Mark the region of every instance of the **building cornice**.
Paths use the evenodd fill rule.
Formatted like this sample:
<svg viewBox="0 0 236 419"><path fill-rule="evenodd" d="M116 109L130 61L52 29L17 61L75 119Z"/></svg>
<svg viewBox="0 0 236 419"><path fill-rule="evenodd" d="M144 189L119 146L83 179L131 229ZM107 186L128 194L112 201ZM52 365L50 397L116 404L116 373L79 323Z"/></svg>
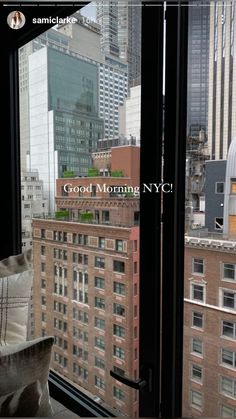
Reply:
<svg viewBox="0 0 236 419"><path fill-rule="evenodd" d="M225 252L230 253L236 253L236 241L230 240L225 240L222 236L222 240L221 238L214 239L209 237L210 238L204 237L197 237L185 236L185 246L188 247L202 249L209 249L215 251Z"/></svg>

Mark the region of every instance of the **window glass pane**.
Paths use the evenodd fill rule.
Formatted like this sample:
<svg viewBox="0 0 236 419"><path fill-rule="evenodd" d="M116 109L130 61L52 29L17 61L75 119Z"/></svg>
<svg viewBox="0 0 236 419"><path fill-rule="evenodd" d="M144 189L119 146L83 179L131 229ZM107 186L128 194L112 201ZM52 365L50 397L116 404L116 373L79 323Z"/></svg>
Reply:
<svg viewBox="0 0 236 419"><path fill-rule="evenodd" d="M202 274L203 272L204 267L204 263L202 259L194 258L193 261L193 271L194 273L198 273Z"/></svg>
<svg viewBox="0 0 236 419"><path fill-rule="evenodd" d="M139 377L139 196L141 86L141 1L124 3L107 1L93 2L73 15L77 20L74 24L69 22L50 29L19 49L20 131L21 152L22 242L25 249L33 245L34 253L34 282L32 298L31 338L49 335L56 336L50 368L77 385L82 392L101 399L103 404L115 415L138 416L139 393L117 381L110 374L111 370L134 379Z"/></svg>
<svg viewBox="0 0 236 419"><path fill-rule="evenodd" d="M230 308L234 308L235 304L235 294L233 293L227 292L223 292L223 306L226 307Z"/></svg>
<svg viewBox="0 0 236 419"><path fill-rule="evenodd" d="M233 366L234 364L234 352L224 349L222 349L222 363L223 363Z"/></svg>
<svg viewBox="0 0 236 419"><path fill-rule="evenodd" d="M196 327L202 328L203 326L203 316L202 314L197 312L193 312L192 315L192 325Z"/></svg>
<svg viewBox="0 0 236 419"><path fill-rule="evenodd" d="M226 337L233 338L235 338L235 323L224 321L222 323L222 335Z"/></svg>
<svg viewBox="0 0 236 419"><path fill-rule="evenodd" d="M220 1L205 1L197 4L193 1L189 2L188 13L187 97L186 153L185 224L184 319L183 360L183 392L182 415L186 417L234 417L236 413L235 404L235 371L236 365L234 344L236 336L234 315L236 307L235 269L236 221L236 172L234 163L236 130L235 119L236 97L234 86L234 78L236 74L236 56L235 52L236 28L235 2Z"/></svg>
<svg viewBox="0 0 236 419"><path fill-rule="evenodd" d="M232 396L234 396L234 385L235 383L233 379L225 377L221 377L221 391L226 394Z"/></svg>
<svg viewBox="0 0 236 419"><path fill-rule="evenodd" d="M229 264L224 264L224 278L228 279L232 279L233 281L235 278L235 265Z"/></svg>
<svg viewBox="0 0 236 419"><path fill-rule="evenodd" d="M193 379L200 382L202 381L202 367L197 365L192 365L192 379Z"/></svg>
<svg viewBox="0 0 236 419"><path fill-rule="evenodd" d="M193 299L201 301L203 301L204 297L204 287L200 285L196 285L194 284L192 285Z"/></svg>
<svg viewBox="0 0 236 419"><path fill-rule="evenodd" d="M194 338L192 340L192 351L199 354L202 354L202 341L198 339Z"/></svg>

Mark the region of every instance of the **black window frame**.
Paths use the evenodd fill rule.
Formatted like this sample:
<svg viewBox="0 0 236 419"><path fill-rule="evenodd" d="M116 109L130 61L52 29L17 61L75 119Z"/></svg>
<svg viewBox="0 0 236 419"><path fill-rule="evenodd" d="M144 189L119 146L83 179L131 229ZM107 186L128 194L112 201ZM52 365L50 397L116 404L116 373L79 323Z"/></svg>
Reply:
<svg viewBox="0 0 236 419"><path fill-rule="evenodd" d="M140 341L146 343L140 347L140 375L149 383L140 394L139 416L154 417L180 417L182 409L183 306L183 279L184 256L185 153L186 123L188 14L187 2L167 0L165 15L166 21L166 67L164 165L163 180L175 185L173 194L164 194L162 207L160 194L140 194L140 241L141 245L140 260ZM60 6L60 2L43 5L30 8L26 1L21 1L19 8L23 8L27 18L25 26L19 31L10 31L6 23L6 17L16 6L9 3L0 5L2 20L0 27L1 39L9 39L1 44L1 99L5 105L2 110L2 129L3 139L1 153L1 165L5 180L4 197L2 208L4 227L1 236L1 259L21 252L21 208L20 167L19 113L18 48L22 46L51 27L51 24L33 25L31 17L35 17L37 8L37 17L55 16L66 17L90 2ZM142 16L142 71L141 138L148 138L148 142L143 140L141 152L141 183L152 183L154 179L161 179L162 151L162 139L163 105L162 85L163 73L163 18L164 12L163 1L143 1ZM82 416L115 416L110 412L92 401L52 371L49 378L51 395L59 400L67 407ZM149 333L146 326L152 318L153 324L153 333ZM165 303L161 311L160 290L161 280L163 285L162 290L162 298ZM149 286L145 287L147 274L149 279ZM160 355L162 351L161 372L160 374ZM160 7L147 7L155 3ZM160 339L160 329L162 329L162 343ZM162 238L162 257L160 253L161 245ZM150 243L146 247L141 243ZM161 237L161 221L163 224Z"/></svg>

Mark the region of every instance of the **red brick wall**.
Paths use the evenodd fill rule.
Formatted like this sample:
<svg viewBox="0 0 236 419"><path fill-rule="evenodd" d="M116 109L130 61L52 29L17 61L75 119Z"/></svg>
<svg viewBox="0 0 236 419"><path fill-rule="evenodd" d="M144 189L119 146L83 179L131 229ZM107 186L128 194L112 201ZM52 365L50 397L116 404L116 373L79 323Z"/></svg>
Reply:
<svg viewBox="0 0 236 419"><path fill-rule="evenodd" d="M190 284L193 279L200 282L204 280L206 284L206 304L199 304L193 301L185 301L184 308L184 358L183 381L183 416L188 416L215 417L220 416L220 405L224 404L236 408L236 401L219 393L220 380L220 376L232 377L236 380L236 370L224 367L220 365L221 348L236 351L236 341L221 337L221 320L236 322L236 312L219 308L219 288L221 287L236 291L236 283L221 280L221 263L236 263L236 254L228 251L216 250L207 248L191 247L187 246L185 252L185 298L190 299ZM202 412L190 406L190 389L199 391L203 396L203 405ZM203 380L202 384L198 384L190 379L190 368L191 364L203 365ZM204 259L205 267L204 276L198 275L192 273L192 257ZM191 340L193 336L203 341L203 355L202 357L191 354ZM203 330L192 327L192 311L203 313L204 323Z"/></svg>

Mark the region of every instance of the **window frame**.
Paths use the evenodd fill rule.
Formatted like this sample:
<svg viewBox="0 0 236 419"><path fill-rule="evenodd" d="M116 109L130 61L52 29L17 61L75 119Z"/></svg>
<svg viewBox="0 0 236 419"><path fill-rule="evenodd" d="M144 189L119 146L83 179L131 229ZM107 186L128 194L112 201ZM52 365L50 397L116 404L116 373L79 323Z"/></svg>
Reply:
<svg viewBox="0 0 236 419"><path fill-rule="evenodd" d="M222 262L222 266L221 279L222 281L234 283L236 282L236 264L224 262ZM224 274L225 271L225 265L229 265L234 266L234 279L225 277ZM230 269L228 268L226 268L226 269Z"/></svg>
<svg viewBox="0 0 236 419"><path fill-rule="evenodd" d="M194 257L192 257L192 274L195 275L203 276L205 273L205 269L204 258ZM196 262L195 263L195 259L202 260L203 271L201 272L197 272L194 270L194 266Z"/></svg>
<svg viewBox="0 0 236 419"><path fill-rule="evenodd" d="M225 182L218 181L216 182L215 183L215 193L218 194L224 194L225 184ZM223 192L218 192L217 190L218 184L223 184Z"/></svg>
<svg viewBox="0 0 236 419"><path fill-rule="evenodd" d="M140 288L140 319L140 341L145 341L145 348L141 346L140 359L142 373L149 383L149 370L148 365L152 364L152 391L140 393L140 406L139 415L149 417L159 415L160 409L163 416L167 417L171 416L180 417L182 406L182 367L183 307L183 283L177 279L183 277L184 257L184 199L186 118L187 43L188 13L187 7L179 7L187 2L181 1L167 1L166 16L166 83L165 106L165 156L164 178L174 184L176 177L178 181L174 194L163 194L163 210L165 217L163 224L163 242L162 271L160 260L160 246L161 200L160 196L141 196L140 200L141 210L140 215L141 243L149 242L148 250L143 246L140 263L141 278L145 276L146 266L149 266L149 288L141 279ZM2 167L6 180L6 194L2 207L3 213L8 214L8 218L3 221L7 227L2 235L1 259L21 252L21 216L20 183L18 65L18 48L51 27L51 24L33 25L28 17L28 22L22 30L9 32L7 25L1 25L0 30L3 39L8 38L8 45L1 44L2 67L1 90L3 102L10 105L3 108L2 129L6 134L7 141L3 142L1 155ZM141 136L150 138L149 142L143 144L141 156L141 183L148 183L161 178L162 144L155 139L162 137L162 117L163 97L162 93L163 65L163 17L164 13L163 2L157 1L158 7L144 7L142 15L142 113ZM86 404L80 403L80 411L71 401L70 393L76 394L75 399L79 404L78 392L64 380L51 373L50 389L65 406L82 416L92 416L103 409L87 399ZM48 4L37 9L38 18L49 15L64 17L72 14L85 4L73 6L61 6L58 1L55 7ZM146 326L151 317L156 319L154 334L148 334ZM3 19L15 6L4 7L0 4ZM161 275L163 283L162 297L165 302L161 316L160 291ZM27 16L35 16L35 9L28 7ZM162 344L162 372L160 377L160 358ZM151 43L156 54L150 54L149 47ZM160 343L161 317L163 335ZM162 404L160 400L160 380L162 391ZM150 119L149 107L155 117ZM154 92L151 96L145 92ZM105 409L101 416L106 416ZM170 390L169 382L173 383ZM174 223L169 223L170 218ZM113 416L109 411L108 416Z"/></svg>
<svg viewBox="0 0 236 419"><path fill-rule="evenodd" d="M219 288L219 306L226 310L233 312L236 310L236 290L224 288ZM224 295L226 293L231 294L235 297L233 299L234 301L234 307L228 307L224 305Z"/></svg>
<svg viewBox="0 0 236 419"><path fill-rule="evenodd" d="M191 301L194 301L200 304L205 304L206 300L206 284L195 282L197 281L191 281L190 286L190 297ZM194 298L194 287L197 286L204 288L203 289L203 299L201 300Z"/></svg>
<svg viewBox="0 0 236 419"><path fill-rule="evenodd" d="M229 320L222 319L220 325L220 336L225 339L227 339L235 341L236 339L236 322L232 321L227 321ZM228 336L224 334L223 333L224 326L224 322L231 323L232 323L233 327L232 328L233 333L233 337Z"/></svg>
<svg viewBox="0 0 236 419"><path fill-rule="evenodd" d="M203 330L204 328L204 314L196 311L194 309L192 312L191 323L191 327L198 330ZM201 327L194 325L194 315L201 315L201 319L202 325Z"/></svg>
<svg viewBox="0 0 236 419"><path fill-rule="evenodd" d="M203 384L203 366L199 364L193 363L191 363L190 368L190 377L191 381L198 382L196 383ZM201 377L202 378L198 379L193 376L193 371L194 367L200 368L201 370Z"/></svg>
<svg viewBox="0 0 236 419"><path fill-rule="evenodd" d="M203 341L197 337L192 337L191 340L191 351L190 351L193 355L198 357L203 358L204 350L204 348ZM201 352L194 351L194 340L197 341L201 342Z"/></svg>

